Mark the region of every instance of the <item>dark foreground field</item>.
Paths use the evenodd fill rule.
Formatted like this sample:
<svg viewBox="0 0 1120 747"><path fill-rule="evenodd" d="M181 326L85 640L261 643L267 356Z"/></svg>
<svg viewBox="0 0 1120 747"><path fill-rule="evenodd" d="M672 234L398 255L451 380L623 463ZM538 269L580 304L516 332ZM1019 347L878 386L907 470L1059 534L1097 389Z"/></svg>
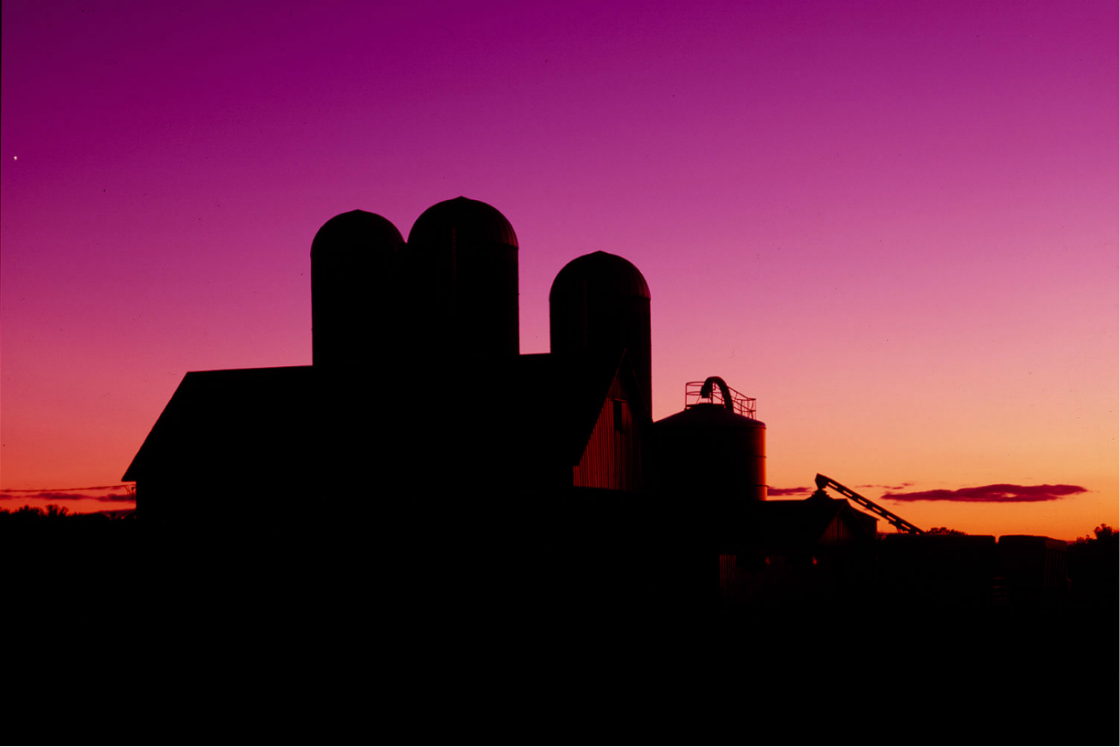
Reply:
<svg viewBox="0 0 1120 747"><path fill-rule="evenodd" d="M900 607L884 602L731 613L703 595L612 594L610 589L635 587L563 573L563 566L494 553L380 552L362 546L263 538L233 551L219 539L153 537L123 523L97 537L27 534L4 543L5 670L12 704L5 718L20 743L154 744L494 743L1043 744L1120 744L1118 673L1118 606L1106 599L1041 609Z"/></svg>

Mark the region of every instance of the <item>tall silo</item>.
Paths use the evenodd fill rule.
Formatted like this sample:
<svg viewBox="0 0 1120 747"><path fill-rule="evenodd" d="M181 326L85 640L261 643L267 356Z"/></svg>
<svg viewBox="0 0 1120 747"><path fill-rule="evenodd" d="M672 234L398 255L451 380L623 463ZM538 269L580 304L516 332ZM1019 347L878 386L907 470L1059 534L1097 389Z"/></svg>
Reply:
<svg viewBox="0 0 1120 747"><path fill-rule="evenodd" d="M586 353L607 358L617 358L624 350L628 351L648 413L651 409L651 351L650 292L644 276L631 262L617 255L599 251L573 259L563 268L553 282L550 293L550 348L554 355Z"/></svg>
<svg viewBox="0 0 1120 747"><path fill-rule="evenodd" d="M399 230L387 219L367 211L356 210L334 216L320 228L312 242L311 257L313 364L322 371L352 371L368 361L371 348L396 349L400 342L395 319L402 299L399 292L401 282L399 265L404 243Z"/></svg>
<svg viewBox="0 0 1120 747"><path fill-rule="evenodd" d="M486 360L516 357L519 353L518 288L518 242L512 226L502 213L484 202L459 197L438 203L421 214L410 231L408 241L410 272L413 276L416 313L428 345L441 355L451 353L460 358Z"/></svg>
<svg viewBox="0 0 1120 747"><path fill-rule="evenodd" d="M710 377L704 382L686 384L686 407L684 411L655 422L652 427L656 453L658 491L668 497L684 497L701 501L741 500L764 501L767 496L766 473L765 424L754 418L754 401L733 390L720 377Z"/></svg>

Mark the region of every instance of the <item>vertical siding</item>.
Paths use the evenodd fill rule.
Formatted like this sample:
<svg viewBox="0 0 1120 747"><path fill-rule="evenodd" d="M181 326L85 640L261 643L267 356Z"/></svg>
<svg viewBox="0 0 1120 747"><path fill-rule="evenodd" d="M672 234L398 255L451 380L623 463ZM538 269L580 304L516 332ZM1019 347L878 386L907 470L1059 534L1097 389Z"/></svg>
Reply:
<svg viewBox="0 0 1120 747"><path fill-rule="evenodd" d="M733 555L720 554L719 558L720 564L720 586L723 600L725 604L732 604L738 601L738 579L736 565L737 557Z"/></svg>
<svg viewBox="0 0 1120 747"><path fill-rule="evenodd" d="M837 515L829 524L819 541L823 544L832 545L844 544L851 539L851 535L846 523Z"/></svg>
<svg viewBox="0 0 1120 747"><path fill-rule="evenodd" d="M573 486L578 487L598 488L627 491L633 491L639 489L640 459L640 449L629 402L617 377L613 382L603 404L578 466L573 467Z"/></svg>
<svg viewBox="0 0 1120 747"><path fill-rule="evenodd" d="M1045 591L1064 594L1066 587L1068 553L1066 545L1047 540L1045 553L1043 586Z"/></svg>

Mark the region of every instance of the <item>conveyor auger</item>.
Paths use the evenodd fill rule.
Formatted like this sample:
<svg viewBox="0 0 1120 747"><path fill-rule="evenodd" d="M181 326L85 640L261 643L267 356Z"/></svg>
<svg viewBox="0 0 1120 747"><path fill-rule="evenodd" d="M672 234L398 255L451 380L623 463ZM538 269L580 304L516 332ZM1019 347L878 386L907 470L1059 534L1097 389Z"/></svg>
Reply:
<svg viewBox="0 0 1120 747"><path fill-rule="evenodd" d="M923 530L871 501L847 487L821 474L817 474L815 480L818 489L817 492L823 495L825 487L829 487L870 511L882 517L899 531L914 534L923 534Z"/></svg>

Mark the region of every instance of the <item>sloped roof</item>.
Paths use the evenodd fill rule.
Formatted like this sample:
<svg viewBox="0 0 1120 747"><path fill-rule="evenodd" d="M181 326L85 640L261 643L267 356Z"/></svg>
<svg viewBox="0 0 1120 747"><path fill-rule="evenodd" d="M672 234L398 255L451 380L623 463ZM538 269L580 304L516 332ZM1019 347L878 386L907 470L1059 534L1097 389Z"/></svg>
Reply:
<svg viewBox="0 0 1120 747"><path fill-rule="evenodd" d="M313 371L310 366L188 372L184 377L123 476L123 481L135 481L173 462L179 464L227 462L233 458L248 465L273 461L299 451L314 426L315 417Z"/></svg>
<svg viewBox="0 0 1120 747"><path fill-rule="evenodd" d="M243 478L243 473L273 470L325 476L361 468L346 461L378 452L437 465L470 465L482 458L489 470L529 456L534 464L563 466L578 463L615 376L634 375L624 354L612 362L589 356L539 354L448 369L450 391L409 400L408 381L396 382L401 391L384 391L385 379L375 382L358 374L344 381L351 390L339 394L340 380L329 377L310 366L189 372L183 379L121 479L131 482L155 475L196 474L208 479ZM425 384L442 384L429 370ZM383 451L379 443L386 438L397 442Z"/></svg>
<svg viewBox="0 0 1120 747"><path fill-rule="evenodd" d="M517 396L508 402L519 422L555 435L550 439L570 465L578 463L616 376L635 377L627 355L624 351L618 358L610 360L592 355L567 355L541 354L520 356L517 362ZM635 400L631 405L644 411L644 403ZM641 412L635 412L635 418L644 416Z"/></svg>

